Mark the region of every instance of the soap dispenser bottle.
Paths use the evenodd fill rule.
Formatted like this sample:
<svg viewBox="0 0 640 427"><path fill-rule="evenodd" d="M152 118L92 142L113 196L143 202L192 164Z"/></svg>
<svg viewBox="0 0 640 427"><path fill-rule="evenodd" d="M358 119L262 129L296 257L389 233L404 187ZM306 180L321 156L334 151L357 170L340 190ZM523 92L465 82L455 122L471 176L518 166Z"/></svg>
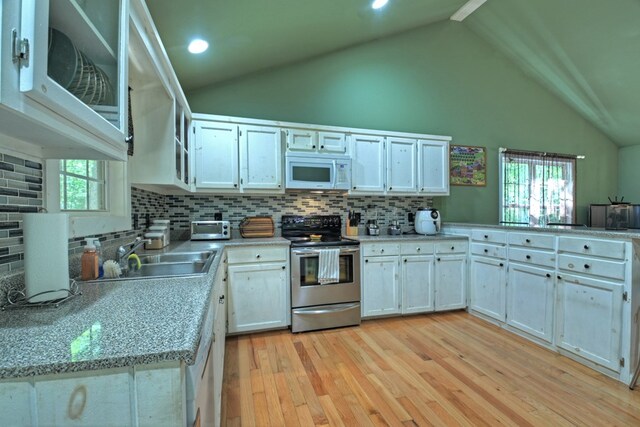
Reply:
<svg viewBox="0 0 640 427"><path fill-rule="evenodd" d="M81 257L81 280L85 281L97 279L99 275L99 261L98 256L94 242L94 238L87 238L83 253Z"/></svg>

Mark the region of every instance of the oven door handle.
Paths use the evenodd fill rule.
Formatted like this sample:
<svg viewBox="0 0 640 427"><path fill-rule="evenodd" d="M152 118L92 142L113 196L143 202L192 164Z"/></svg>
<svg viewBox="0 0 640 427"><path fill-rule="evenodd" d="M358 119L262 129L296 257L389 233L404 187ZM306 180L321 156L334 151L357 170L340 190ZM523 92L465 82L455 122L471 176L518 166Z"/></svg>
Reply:
<svg viewBox="0 0 640 427"><path fill-rule="evenodd" d="M360 304L354 303L349 304L341 304L337 306L325 309L293 309L297 315L312 315L325 314L336 313L351 310Z"/></svg>
<svg viewBox="0 0 640 427"><path fill-rule="evenodd" d="M318 254L320 253L320 249L292 249L292 254L295 255L299 255ZM345 254L359 253L359 248L357 249L340 249L340 255Z"/></svg>

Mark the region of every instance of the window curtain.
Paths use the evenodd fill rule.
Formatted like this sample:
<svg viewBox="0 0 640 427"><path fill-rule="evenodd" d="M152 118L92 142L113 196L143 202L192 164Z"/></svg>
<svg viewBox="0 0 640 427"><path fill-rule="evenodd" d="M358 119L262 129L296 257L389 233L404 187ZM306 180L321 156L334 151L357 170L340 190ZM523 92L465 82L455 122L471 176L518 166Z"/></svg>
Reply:
<svg viewBox="0 0 640 427"><path fill-rule="evenodd" d="M501 153L502 193L501 222L508 224L535 225L544 226L550 223L559 223L570 224L575 223L575 182L576 156L545 153L512 151L508 150Z"/></svg>

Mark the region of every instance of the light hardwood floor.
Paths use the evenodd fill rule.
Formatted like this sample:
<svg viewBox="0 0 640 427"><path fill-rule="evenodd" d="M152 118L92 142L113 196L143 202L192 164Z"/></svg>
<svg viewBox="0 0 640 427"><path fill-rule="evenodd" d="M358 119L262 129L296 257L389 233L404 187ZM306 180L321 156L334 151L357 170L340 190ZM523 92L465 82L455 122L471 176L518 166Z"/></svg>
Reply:
<svg viewBox="0 0 640 427"><path fill-rule="evenodd" d="M339 425L350 426L384 425L401 426L454 425L481 426L509 425L518 426L621 425L640 426L640 390L631 391L625 385L463 312L454 312L367 321L358 327L298 334L282 331L227 338L224 376L222 425L288 426Z"/></svg>

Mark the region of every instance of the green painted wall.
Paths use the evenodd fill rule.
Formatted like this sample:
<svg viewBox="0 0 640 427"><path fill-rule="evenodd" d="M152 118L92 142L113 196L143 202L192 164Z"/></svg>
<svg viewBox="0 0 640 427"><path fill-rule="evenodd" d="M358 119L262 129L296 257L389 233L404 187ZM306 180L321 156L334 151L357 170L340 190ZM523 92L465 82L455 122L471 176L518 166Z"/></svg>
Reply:
<svg viewBox="0 0 640 427"><path fill-rule="evenodd" d="M617 184L618 149L611 141L561 101L523 73L509 60L476 36L462 24L448 21L300 63L257 74L186 94L193 112L387 130L451 135L455 144L487 146L488 182L487 187L452 187L450 197L436 198L435 203L441 209L446 221L485 223L490 224L498 222L498 147L582 154L587 158L578 162L578 221L586 221L588 205L616 192Z"/></svg>
<svg viewBox="0 0 640 427"><path fill-rule="evenodd" d="M640 204L640 167L638 166L640 161L640 145L619 148L619 170L618 179L619 185L617 194L625 197L625 201ZM602 203L606 203L606 199Z"/></svg>

